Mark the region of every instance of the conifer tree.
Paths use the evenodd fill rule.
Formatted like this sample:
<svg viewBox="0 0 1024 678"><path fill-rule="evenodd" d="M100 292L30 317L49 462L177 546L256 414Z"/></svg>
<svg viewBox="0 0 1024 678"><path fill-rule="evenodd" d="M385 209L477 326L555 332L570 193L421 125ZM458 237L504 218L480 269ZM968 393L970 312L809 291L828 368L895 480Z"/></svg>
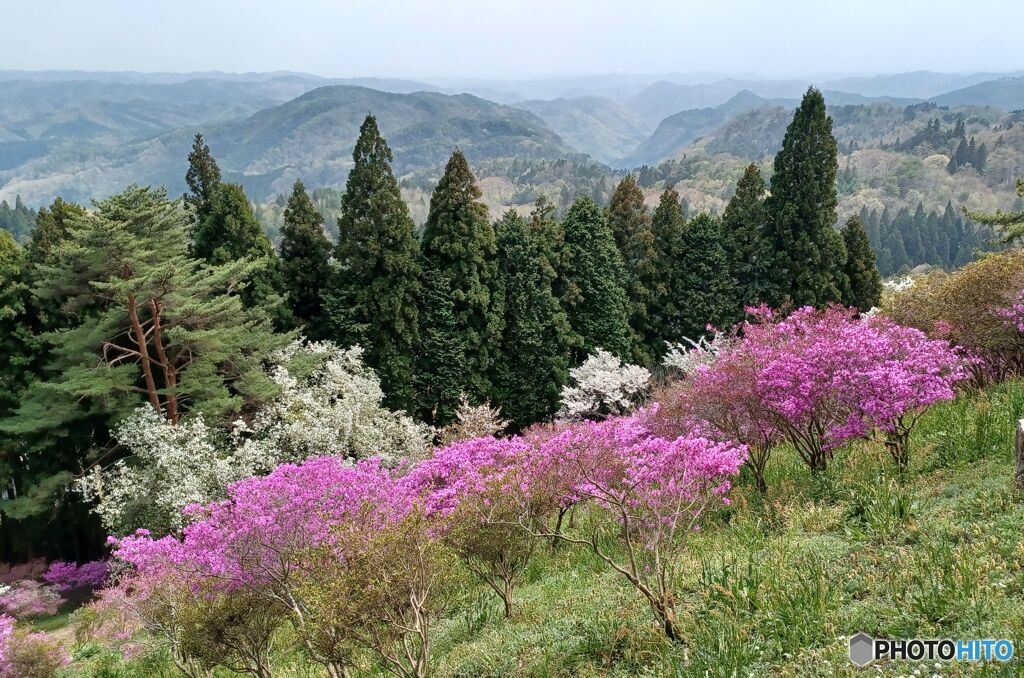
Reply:
<svg viewBox="0 0 1024 678"><path fill-rule="evenodd" d="M115 419L146 401L174 423L188 409L214 417L234 414L247 400L269 396L273 387L263 378L262 359L288 339L287 335L273 335L263 309L245 309L238 297L230 292L252 271L254 264L245 258L214 266L189 256L186 236L187 221L179 206L168 200L163 189L131 187L124 192L96 203L96 211L74 220L68 238L57 246L50 263L43 265L34 291L42 302L59 300L78 321L69 329L44 335L51 348L53 378L39 384L45 400L62 394L82 399L96 399ZM28 416L44 416L25 402L20 410Z"/></svg>
<svg viewBox="0 0 1024 678"><path fill-rule="evenodd" d="M879 305L882 289L882 281L876 263L876 259L866 232L859 217L851 217L844 226L842 233L847 253L846 263L844 268L845 278L843 301L845 305L854 307L863 312Z"/></svg>
<svg viewBox="0 0 1024 678"><path fill-rule="evenodd" d="M466 385L470 380L468 348L465 334L461 333L449 278L443 271L427 265L422 272L421 281L419 319L421 323L415 366L414 387L416 411L420 418L440 427L454 422Z"/></svg>
<svg viewBox="0 0 1024 678"><path fill-rule="evenodd" d="M787 299L797 305L823 305L840 299L844 255L842 237L834 227L837 220L836 207L837 144L832 132L832 120L826 113L824 97L817 89L809 88L785 134L782 148L775 158L770 195L765 203L769 216L766 240L773 251L772 289L770 294L772 305L780 305Z"/></svg>
<svg viewBox="0 0 1024 678"><path fill-rule="evenodd" d="M489 220L486 206L480 201L481 193L462 151L455 151L446 166L444 174L433 191L422 241L423 267L437 272L449 285L453 304L457 331L462 334L469 366L468 380L461 389L472 401L482 402L489 393L488 375L494 360L494 341L500 334L503 317L498 300L491 295L495 279L495 260L496 244L493 224Z"/></svg>
<svg viewBox="0 0 1024 678"><path fill-rule="evenodd" d="M644 203L643 192L632 175L627 175L615 189L608 207L607 220L623 259L626 271L626 286L629 302L632 351L634 362L650 365L654 359L647 339L655 332L650 326L648 306L652 301L656 284L657 252L655 246L655 239L651 226L651 217Z"/></svg>
<svg viewBox="0 0 1024 678"><path fill-rule="evenodd" d="M578 338L572 354L572 365L579 365L599 347L628 362L631 355L631 337L628 323L629 311L623 263L613 235L600 208L588 197L581 197L574 202L563 219L565 243L562 277L566 285L562 301L572 329Z"/></svg>
<svg viewBox="0 0 1024 678"><path fill-rule="evenodd" d="M770 254L765 239L767 216L765 205L766 188L759 169L756 164L750 164L737 184L736 191L725 209L722 222L724 241L730 262L730 269L737 286L738 301L744 307L756 305L768 299L770 274Z"/></svg>
<svg viewBox="0 0 1024 678"><path fill-rule="evenodd" d="M686 227L683 242L683 253L679 264L681 276L675 292L681 299L682 308L677 327L673 328L675 336L686 337L694 340L707 333L707 325L724 329L741 318L742 310L738 301L736 288L729 269L729 259L725 246L721 220L704 212L690 220Z"/></svg>
<svg viewBox="0 0 1024 678"><path fill-rule="evenodd" d="M968 218L982 224L993 226L1002 237L1004 243L1012 243L1024 236L1024 211L1012 211L1010 212L997 212L993 214L966 212ZM1020 198L1024 198L1024 180L1017 180L1017 193ZM951 204L947 209L947 215L952 209Z"/></svg>
<svg viewBox="0 0 1024 678"><path fill-rule="evenodd" d="M86 210L78 204L66 202L58 196L49 208L44 207L39 210L36 220L36 224L26 248L26 255L31 262L45 262L56 245L67 237L70 224L74 219L82 217L86 214Z"/></svg>
<svg viewBox="0 0 1024 678"><path fill-rule="evenodd" d="M645 338L648 350L655 359L660 359L667 349L666 342L678 342L683 338L677 334L679 317L688 301L680 292L682 271L681 262L684 255L684 243L686 223L678 191L668 187L662 194L652 218L652 230L654 235L656 253L651 301L648 307L648 328L650 332Z"/></svg>
<svg viewBox="0 0 1024 678"><path fill-rule="evenodd" d="M495 226L497 241L497 278L495 289L501 300L507 319L500 340L493 371L493 394L491 400L517 429L548 418L557 410L561 388L567 382L569 350L573 335L565 313L553 291L554 269L547 265L547 254L542 231L533 229L516 212L509 210Z"/></svg>
<svg viewBox="0 0 1024 678"><path fill-rule="evenodd" d="M192 254L213 265L220 265L235 261L248 260L256 263L251 275L246 278L241 297L247 307L262 306L279 329L289 329L294 321L283 299L284 283L278 257L256 216L242 186L231 183L220 183L214 188L201 220L192 231Z"/></svg>
<svg viewBox="0 0 1024 678"><path fill-rule="evenodd" d="M198 223L205 218L213 197L214 192L221 182L221 173L219 167L201 133L197 133L194 138L192 150L188 156L189 168L186 174L186 182L190 190L185 196L185 201L192 211L194 220Z"/></svg>
<svg viewBox="0 0 1024 678"><path fill-rule="evenodd" d="M417 307L420 285L419 245L414 225L391 168L392 152L379 132L376 119L369 114L362 124L353 155L354 164L348 176L339 219L339 240L334 253L338 268L324 297L324 308L328 321L330 337L342 346L361 345L367 362L380 376L388 407L411 410L414 403L412 383L413 369L413 351L417 341L419 320Z"/></svg>
<svg viewBox="0 0 1024 678"><path fill-rule="evenodd" d="M284 212L280 257L287 299L292 314L303 323L307 336L320 337L324 331L320 325L322 318L322 293L330 277L330 264L331 244L324 233L322 216L317 211L301 180L296 180Z"/></svg>

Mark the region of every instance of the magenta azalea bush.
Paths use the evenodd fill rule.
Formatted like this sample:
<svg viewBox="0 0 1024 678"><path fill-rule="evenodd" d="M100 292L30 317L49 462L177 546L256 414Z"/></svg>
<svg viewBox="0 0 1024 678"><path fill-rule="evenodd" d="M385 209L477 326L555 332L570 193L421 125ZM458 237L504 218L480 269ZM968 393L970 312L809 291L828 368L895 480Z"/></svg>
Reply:
<svg viewBox="0 0 1024 678"><path fill-rule="evenodd" d="M407 545L412 534L421 542L451 543L484 579L507 577L494 590L511 594L511 582L533 550L528 541L543 538L591 544L558 528L558 517L571 507L593 504L610 534L622 533L636 556L628 563L619 563L595 545L595 552L646 596L669 634L676 638L669 571L677 565L677 554L706 508L722 502L745 456L744 447L698 437L667 440L654 436L637 417L578 423L536 446L520 438L500 439L489 437L454 443L399 476L373 460L348 465L336 458L318 458L299 465L283 465L268 476L237 482L228 489L228 500L188 508L191 522L178 537L151 538L144 531L116 542L116 556L134 566L132 589L138 596L162 596L168 587L243 592L262 596L287 609L312 656L334 674L344 673L345 657L337 649L343 634L359 640L358 624L327 623L318 616L317 581L325 556L331 568L340 568L334 579L345 580L345 563L365 562L368 552L380 553L381 540L394 531L396 543ZM509 562L514 547L518 564L514 572L490 569ZM496 539L514 533L519 540Z"/></svg>
<svg viewBox="0 0 1024 678"><path fill-rule="evenodd" d="M80 565L75 563L63 561L53 561L42 576L42 580L64 594L77 589L96 589L104 586L109 574L109 567L106 561L97 560L88 562Z"/></svg>
<svg viewBox="0 0 1024 678"><path fill-rule="evenodd" d="M395 675L422 676L428 671L431 620L443 612L454 581L455 558L495 591L511 616L515 591L539 543L586 548L637 591L669 638L681 640L675 609L685 549L708 513L729 503L728 493L742 466L752 467L762 492L768 452L781 442L790 442L815 474L825 469L837 445L880 432L901 469L907 467L907 435L925 406L954 397L954 385L965 376L964 361L949 344L882 318L860 318L844 308L802 309L782 318L761 307L716 349L714 360L703 360L681 379L662 389L657 402L631 415L537 426L520 436L498 438L489 435L450 443L418 463L387 467L377 458L352 463L339 457L317 457L229 485L225 500L187 507L182 531L157 539L144 530L119 540L111 538L116 558L130 566L95 606L109 635L126 644L140 628L164 637L178 666L187 673L206 669L219 652L212 620L243 615L236 627L253 634L245 640L256 663L245 669L262 676L270 630L287 618L313 659L333 677L350 673L357 650L370 650ZM54 563L44 578L62 590L101 581L107 574L101 564Z"/></svg>
<svg viewBox="0 0 1024 678"><path fill-rule="evenodd" d="M11 585L0 592L0 614L6 614L18 619L36 618L56 614L62 600L56 589L33 580L22 580Z"/></svg>
<svg viewBox="0 0 1024 678"><path fill-rule="evenodd" d="M718 356L714 363L698 367L692 378L692 410L689 422L721 436L737 440L764 450L781 438L791 443L814 474L823 471L837 446L878 429L886 435L887 445L901 470L908 464L907 439L917 418L929 404L954 398L954 385L967 376L964 360L946 341L930 339L920 330L903 327L884 317L858 318L849 310L834 306L820 311L806 306L781 319L765 308L749 309L755 319L741 326L742 339Z"/></svg>
<svg viewBox="0 0 1024 678"><path fill-rule="evenodd" d="M11 617L5 614L0 614L0 676L5 671L6 663L6 659L8 652L7 648L14 631L14 626L15 620Z"/></svg>

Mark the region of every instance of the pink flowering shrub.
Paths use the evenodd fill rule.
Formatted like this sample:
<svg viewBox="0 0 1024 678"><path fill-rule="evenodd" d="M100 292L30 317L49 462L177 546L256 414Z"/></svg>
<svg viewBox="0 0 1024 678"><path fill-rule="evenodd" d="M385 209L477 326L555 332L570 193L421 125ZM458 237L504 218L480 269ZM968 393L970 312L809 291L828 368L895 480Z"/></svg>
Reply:
<svg viewBox="0 0 1024 678"><path fill-rule="evenodd" d="M452 444L436 450L432 457L417 465L401 481L412 495L421 497L427 515L434 518L438 531L471 571L494 591L502 601L506 618L511 616L514 592L535 550L537 540L522 528L520 522L537 514L520 482L520 469L534 448L521 438L502 439L486 436Z"/></svg>
<svg viewBox="0 0 1024 678"><path fill-rule="evenodd" d="M6 660L8 653L7 648L14 631L14 626L15 620L11 617L4 614L0 614L0 675L6 672Z"/></svg>
<svg viewBox="0 0 1024 678"><path fill-rule="evenodd" d="M134 567L118 584L148 627L164 632L180 665L191 666L187 643L179 642L198 591L255 596L286 611L312 657L336 676L346 672L355 645L373 650L392 673L420 676L426 672L431 618L442 610L453 580L449 554L453 550L511 606L512 591L539 537L587 545L645 595L670 637L678 638L674 614L674 575L684 543L706 509L722 502L746 453L742 446L695 436L666 439L654 436L638 417L575 424L529 442L524 439L478 438L449 445L398 477L372 459L349 466L331 457L278 467L271 475L237 482L228 489L228 500L189 508L190 522L179 537L150 538L144 531L116 542L116 556ZM593 505L595 530L626 540L628 561L605 552L597 533L582 535L560 527L560 518L570 506Z"/></svg>
<svg viewBox="0 0 1024 678"><path fill-rule="evenodd" d="M70 662L70 658L60 644L50 639L46 634L32 632L16 628L11 617L0 615L0 678L29 678L55 675L60 668Z"/></svg>
<svg viewBox="0 0 1024 678"><path fill-rule="evenodd" d="M727 394L722 404L709 406L712 410L739 399L742 417L727 423L722 412L701 412L708 407L694 407L693 418L745 442L761 437L765 442L779 434L792 444L813 473L824 471L835 447L877 429L886 433L888 446L901 469L907 466L907 437L919 414L931 403L954 398L954 383L966 377L964 362L946 341L930 339L919 330L903 327L886 318L858 319L849 310L833 306L821 311L805 307L780 320L767 309L750 309L756 320L742 326L743 337L712 365L698 368L693 381L709 397L717 390ZM738 414L732 409L727 417Z"/></svg>
<svg viewBox="0 0 1024 678"><path fill-rule="evenodd" d="M96 589L102 587L106 581L109 574L109 569L107 561L91 561L81 565L64 561L53 561L42 576L42 580L54 587L62 594L66 594L77 589Z"/></svg>
<svg viewBox="0 0 1024 678"><path fill-rule="evenodd" d="M656 437L644 426L639 416L599 422L581 422L542 444L526 462L527 487L532 495L546 496L551 504L563 506L593 505L599 519L563 526L560 521L543 523L533 530L536 535L590 548L609 567L620 574L645 597L669 639L680 640L675 614L677 572L688 535L698 529L700 517L711 507L726 503L731 478L737 474L746 456L745 447L696 436L684 436L673 440ZM623 556L607 550L602 544L607 537L624 543Z"/></svg>
<svg viewBox="0 0 1024 678"><path fill-rule="evenodd" d="M62 601L60 596L54 588L33 580L22 580L12 585L0 594L0 614L6 614L18 619L25 619L52 615L56 613Z"/></svg>
<svg viewBox="0 0 1024 678"><path fill-rule="evenodd" d="M39 580L48 567L45 560L40 558L27 561L23 563L11 564L0 562L0 585L10 585L21 580Z"/></svg>

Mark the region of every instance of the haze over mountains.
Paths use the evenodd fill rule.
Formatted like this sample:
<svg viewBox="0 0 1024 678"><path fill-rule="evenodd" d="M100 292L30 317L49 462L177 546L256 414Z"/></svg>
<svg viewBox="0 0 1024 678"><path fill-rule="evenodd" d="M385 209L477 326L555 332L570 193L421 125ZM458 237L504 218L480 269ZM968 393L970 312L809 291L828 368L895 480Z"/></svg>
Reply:
<svg viewBox="0 0 1024 678"><path fill-rule="evenodd" d="M311 186L343 186L359 121L373 111L395 152L395 171L400 175L434 177L452 148L461 148L476 166L502 166L501 175L516 185L522 183L511 162L597 162L609 169L631 169L682 156L691 145L743 115L774 108L791 109L810 81L725 78L711 74L618 75L512 81L440 80L436 83L384 78L329 79L303 73L117 73L0 71L0 198L12 201L18 194L30 205L44 205L58 195L80 202L112 193L132 182L166 184L174 193L182 190L182 164L194 132L203 131L230 179L242 182L255 200L265 200L284 190L299 176ZM948 108L989 106L1005 113L1024 108L1024 74L916 72L891 75L826 79L816 83L831 106L886 104L901 108L926 101ZM751 150L770 147L776 142L750 134Z"/></svg>

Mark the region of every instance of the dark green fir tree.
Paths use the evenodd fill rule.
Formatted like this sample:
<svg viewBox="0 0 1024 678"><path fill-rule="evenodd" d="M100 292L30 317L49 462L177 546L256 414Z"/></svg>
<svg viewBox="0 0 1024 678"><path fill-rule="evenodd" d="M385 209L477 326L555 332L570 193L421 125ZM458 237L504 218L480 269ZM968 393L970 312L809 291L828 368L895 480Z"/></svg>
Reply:
<svg viewBox="0 0 1024 678"><path fill-rule="evenodd" d="M652 217L652 229L655 239L654 273L651 287L652 297L648 307L648 334L646 338L647 348L654 359L660 359L667 349L667 342L678 343L682 338L678 333L678 321L688 300L678 293L683 273L681 266L684 250L686 221L678 192L672 188L666 188Z"/></svg>
<svg viewBox="0 0 1024 678"><path fill-rule="evenodd" d="M456 330L461 335L468 362L467 382L462 385L462 391L471 401L482 402L489 394L488 376L494 362L495 340L500 335L503 318L500 305L492 293L495 277L495 234L475 178L463 153L456 150L447 163L444 173L433 192L422 240L423 268L432 270L447 281L454 306Z"/></svg>
<svg viewBox="0 0 1024 678"><path fill-rule="evenodd" d="M705 213L695 217L688 222L683 241L683 251L679 266L681 273L675 292L681 299L682 311L674 335L695 339L707 333L707 327L727 328L741 318L742 310L738 302L736 287L730 272L721 219Z"/></svg>
<svg viewBox="0 0 1024 678"><path fill-rule="evenodd" d="M340 238L334 253L338 268L323 296L329 336L342 346L362 345L368 363L380 376L388 406L412 411L415 403L413 392L413 352L417 342L419 321L417 306L420 287L419 245L414 225L391 168L392 152L380 134L375 117L369 115L363 122L353 155L354 164L349 173L338 222Z"/></svg>
<svg viewBox="0 0 1024 678"><path fill-rule="evenodd" d="M553 291L554 271L547 263L547 248L541 231L534 229L514 211L508 211L495 226L497 241L497 283L494 288L501 299L507 319L500 340L492 377L493 389L492 402L500 407L503 415L518 429L550 417L557 409L561 388L567 382L569 350L573 335L567 317Z"/></svg>
<svg viewBox="0 0 1024 678"><path fill-rule="evenodd" d="M876 259L866 232L860 219L855 216L848 219L842 230L847 256L844 269L845 277L844 292L842 301L845 305L854 307L863 312L879 305L882 291L882 280L876 264Z"/></svg>
<svg viewBox="0 0 1024 678"><path fill-rule="evenodd" d="M293 315L301 323L307 336L318 338L324 335L322 299L323 292L330 278L330 266L331 244L325 235L322 217L315 207L302 182L297 179L284 211L284 222L281 233L280 258L288 304Z"/></svg>
<svg viewBox="0 0 1024 678"><path fill-rule="evenodd" d="M196 223L201 222L206 216L213 198L214 191L221 184L221 173L219 167L201 133L197 133L194 138L192 150L188 157L189 167L186 174L186 182L190 191L184 195L185 202L192 212L193 218Z"/></svg>
<svg viewBox="0 0 1024 678"><path fill-rule="evenodd" d="M562 301L572 329L577 336L576 346L572 353L572 364L579 364L599 347L626 361L631 358L631 336L629 326L629 304L625 286L625 274L620 252L602 211L589 197L581 197L574 202L563 219L565 250L561 277L565 284Z"/></svg>
<svg viewBox="0 0 1024 678"><path fill-rule="evenodd" d="M657 253L650 215L645 205L642 191L633 175L627 175L614 190L607 212L607 220L623 259L626 272L626 286L629 302L632 351L634 361L649 365L655 360L649 342L655 331L651 326L648 308L653 299L657 284Z"/></svg>
<svg viewBox="0 0 1024 678"><path fill-rule="evenodd" d="M737 286L738 301L743 307L752 306L768 300L771 275L771 253L766 242L767 216L765 205L766 188L759 169L756 164L750 164L737 184L736 191L725 209L722 222L724 242L730 262L730 269Z"/></svg>
<svg viewBox="0 0 1024 678"><path fill-rule="evenodd" d="M834 227L837 220L837 144L832 132L832 119L827 115L824 98L818 89L809 88L785 133L782 149L775 156L770 195L765 202L768 215L767 241L773 256L770 302L777 306L788 301L798 306L809 305L821 306L841 299L842 269L845 258L842 237Z"/></svg>

